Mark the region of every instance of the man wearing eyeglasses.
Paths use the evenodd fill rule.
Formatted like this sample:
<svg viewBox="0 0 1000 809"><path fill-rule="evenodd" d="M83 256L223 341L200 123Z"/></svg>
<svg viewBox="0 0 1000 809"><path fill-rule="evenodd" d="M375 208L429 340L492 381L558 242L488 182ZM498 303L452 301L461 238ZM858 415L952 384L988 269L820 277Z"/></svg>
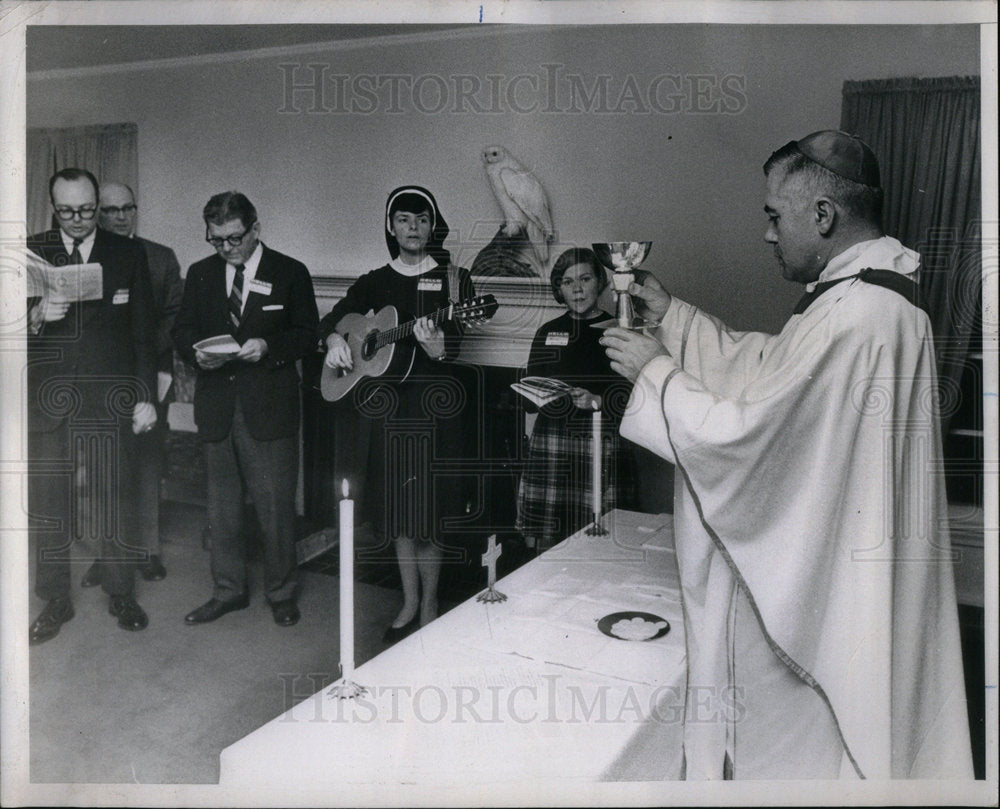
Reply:
<svg viewBox="0 0 1000 809"><path fill-rule="evenodd" d="M167 574L162 561L159 525L160 480L162 476L167 425L167 398L173 374L173 345L170 331L182 297L183 287L178 260L170 247L136 236L137 208L132 188L122 183L108 182L100 185L98 219L101 228L133 240L142 246L147 258L155 312L157 372L157 394L155 404L158 416L156 427L139 437L139 538L150 556L139 568L140 575L147 581L161 581ZM83 577L83 587L100 584L100 565L96 562Z"/></svg>
<svg viewBox="0 0 1000 809"><path fill-rule="evenodd" d="M208 517L212 533L211 568L214 583L213 598L184 617L188 625L208 623L249 605L246 552L240 530L244 482L259 518L264 544L264 590L276 623L286 627L298 622L296 557L294 539L295 494L298 471L299 377L295 362L315 351L318 314L310 275L304 264L269 248L260 241L261 226L254 205L240 192L225 192L211 197L203 211L207 240L216 254L191 265L186 279L183 300L172 331L175 347L181 357L198 366L193 412L205 455L208 480ZM195 346L206 338L231 336L234 349L217 354Z"/></svg>
<svg viewBox="0 0 1000 809"><path fill-rule="evenodd" d="M36 594L48 603L28 631L32 645L50 640L75 615L70 595L70 547L82 528L99 539L103 589L110 595L110 611L123 629L134 631L146 628L149 619L134 598L134 565L142 556L136 545L136 436L153 428L157 417L151 401L155 393L155 352L152 299L145 253L139 245L97 227L98 185L92 173L71 167L53 174L48 188L58 228L29 237L28 249L51 265L100 264L102 297L92 300L61 297L49 288L40 296L28 298L27 360L29 451L29 501L37 545ZM77 505L88 503L86 520Z"/></svg>

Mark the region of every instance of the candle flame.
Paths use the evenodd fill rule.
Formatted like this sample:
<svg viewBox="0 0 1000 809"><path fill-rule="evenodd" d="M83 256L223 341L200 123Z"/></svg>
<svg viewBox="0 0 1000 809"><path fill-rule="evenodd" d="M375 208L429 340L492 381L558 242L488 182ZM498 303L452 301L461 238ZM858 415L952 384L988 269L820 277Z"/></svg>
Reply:
<svg viewBox="0 0 1000 809"><path fill-rule="evenodd" d="M346 478L342 480L342 494L344 499L347 499L349 495L349 486Z"/></svg>

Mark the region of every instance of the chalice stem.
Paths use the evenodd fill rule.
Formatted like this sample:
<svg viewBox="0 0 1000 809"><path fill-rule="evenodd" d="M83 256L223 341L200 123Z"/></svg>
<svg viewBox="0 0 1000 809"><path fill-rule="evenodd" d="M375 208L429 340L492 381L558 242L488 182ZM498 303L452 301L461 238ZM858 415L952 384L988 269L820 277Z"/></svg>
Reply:
<svg viewBox="0 0 1000 809"><path fill-rule="evenodd" d="M632 328L635 318L634 308L631 296L626 292L619 292L617 299L617 319L619 327L628 329Z"/></svg>

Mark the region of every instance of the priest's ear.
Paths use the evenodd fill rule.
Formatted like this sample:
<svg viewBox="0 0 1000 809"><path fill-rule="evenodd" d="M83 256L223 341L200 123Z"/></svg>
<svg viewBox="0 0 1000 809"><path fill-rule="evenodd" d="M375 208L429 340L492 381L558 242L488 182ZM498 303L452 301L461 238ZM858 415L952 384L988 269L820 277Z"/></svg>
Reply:
<svg viewBox="0 0 1000 809"><path fill-rule="evenodd" d="M824 196L820 196L815 200L814 207L815 220L818 233L822 236L830 236L837 218L838 212L835 205L831 199Z"/></svg>

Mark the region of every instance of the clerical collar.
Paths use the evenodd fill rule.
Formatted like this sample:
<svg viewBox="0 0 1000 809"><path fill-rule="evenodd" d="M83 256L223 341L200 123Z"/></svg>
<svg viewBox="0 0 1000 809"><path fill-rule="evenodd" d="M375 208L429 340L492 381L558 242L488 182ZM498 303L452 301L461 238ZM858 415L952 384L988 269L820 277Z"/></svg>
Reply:
<svg viewBox="0 0 1000 809"><path fill-rule="evenodd" d="M919 267L919 254L905 247L893 237L884 236L878 239L865 241L854 245L832 259L816 281L806 285L805 291L792 313L801 315L816 300L828 290L843 281L859 277L862 281L898 292L916 306L925 308L913 276Z"/></svg>
<svg viewBox="0 0 1000 809"><path fill-rule="evenodd" d="M819 284L833 281L855 275L861 270L867 268L879 268L893 271L906 275L916 272L920 262L919 254L905 247L895 238L888 236L856 243L830 260L817 279L804 287L807 294L813 292Z"/></svg>
<svg viewBox="0 0 1000 809"><path fill-rule="evenodd" d="M423 258L418 264L406 264L398 256L389 262L390 267L399 273L405 276L412 277L421 275L439 266L437 261L432 257L428 255Z"/></svg>
<svg viewBox="0 0 1000 809"><path fill-rule="evenodd" d="M79 249L81 258L85 263L88 260L95 241L97 229L95 227L79 244ZM60 229L59 233L66 252L67 254L71 255L74 247L74 237L70 236Z"/></svg>

